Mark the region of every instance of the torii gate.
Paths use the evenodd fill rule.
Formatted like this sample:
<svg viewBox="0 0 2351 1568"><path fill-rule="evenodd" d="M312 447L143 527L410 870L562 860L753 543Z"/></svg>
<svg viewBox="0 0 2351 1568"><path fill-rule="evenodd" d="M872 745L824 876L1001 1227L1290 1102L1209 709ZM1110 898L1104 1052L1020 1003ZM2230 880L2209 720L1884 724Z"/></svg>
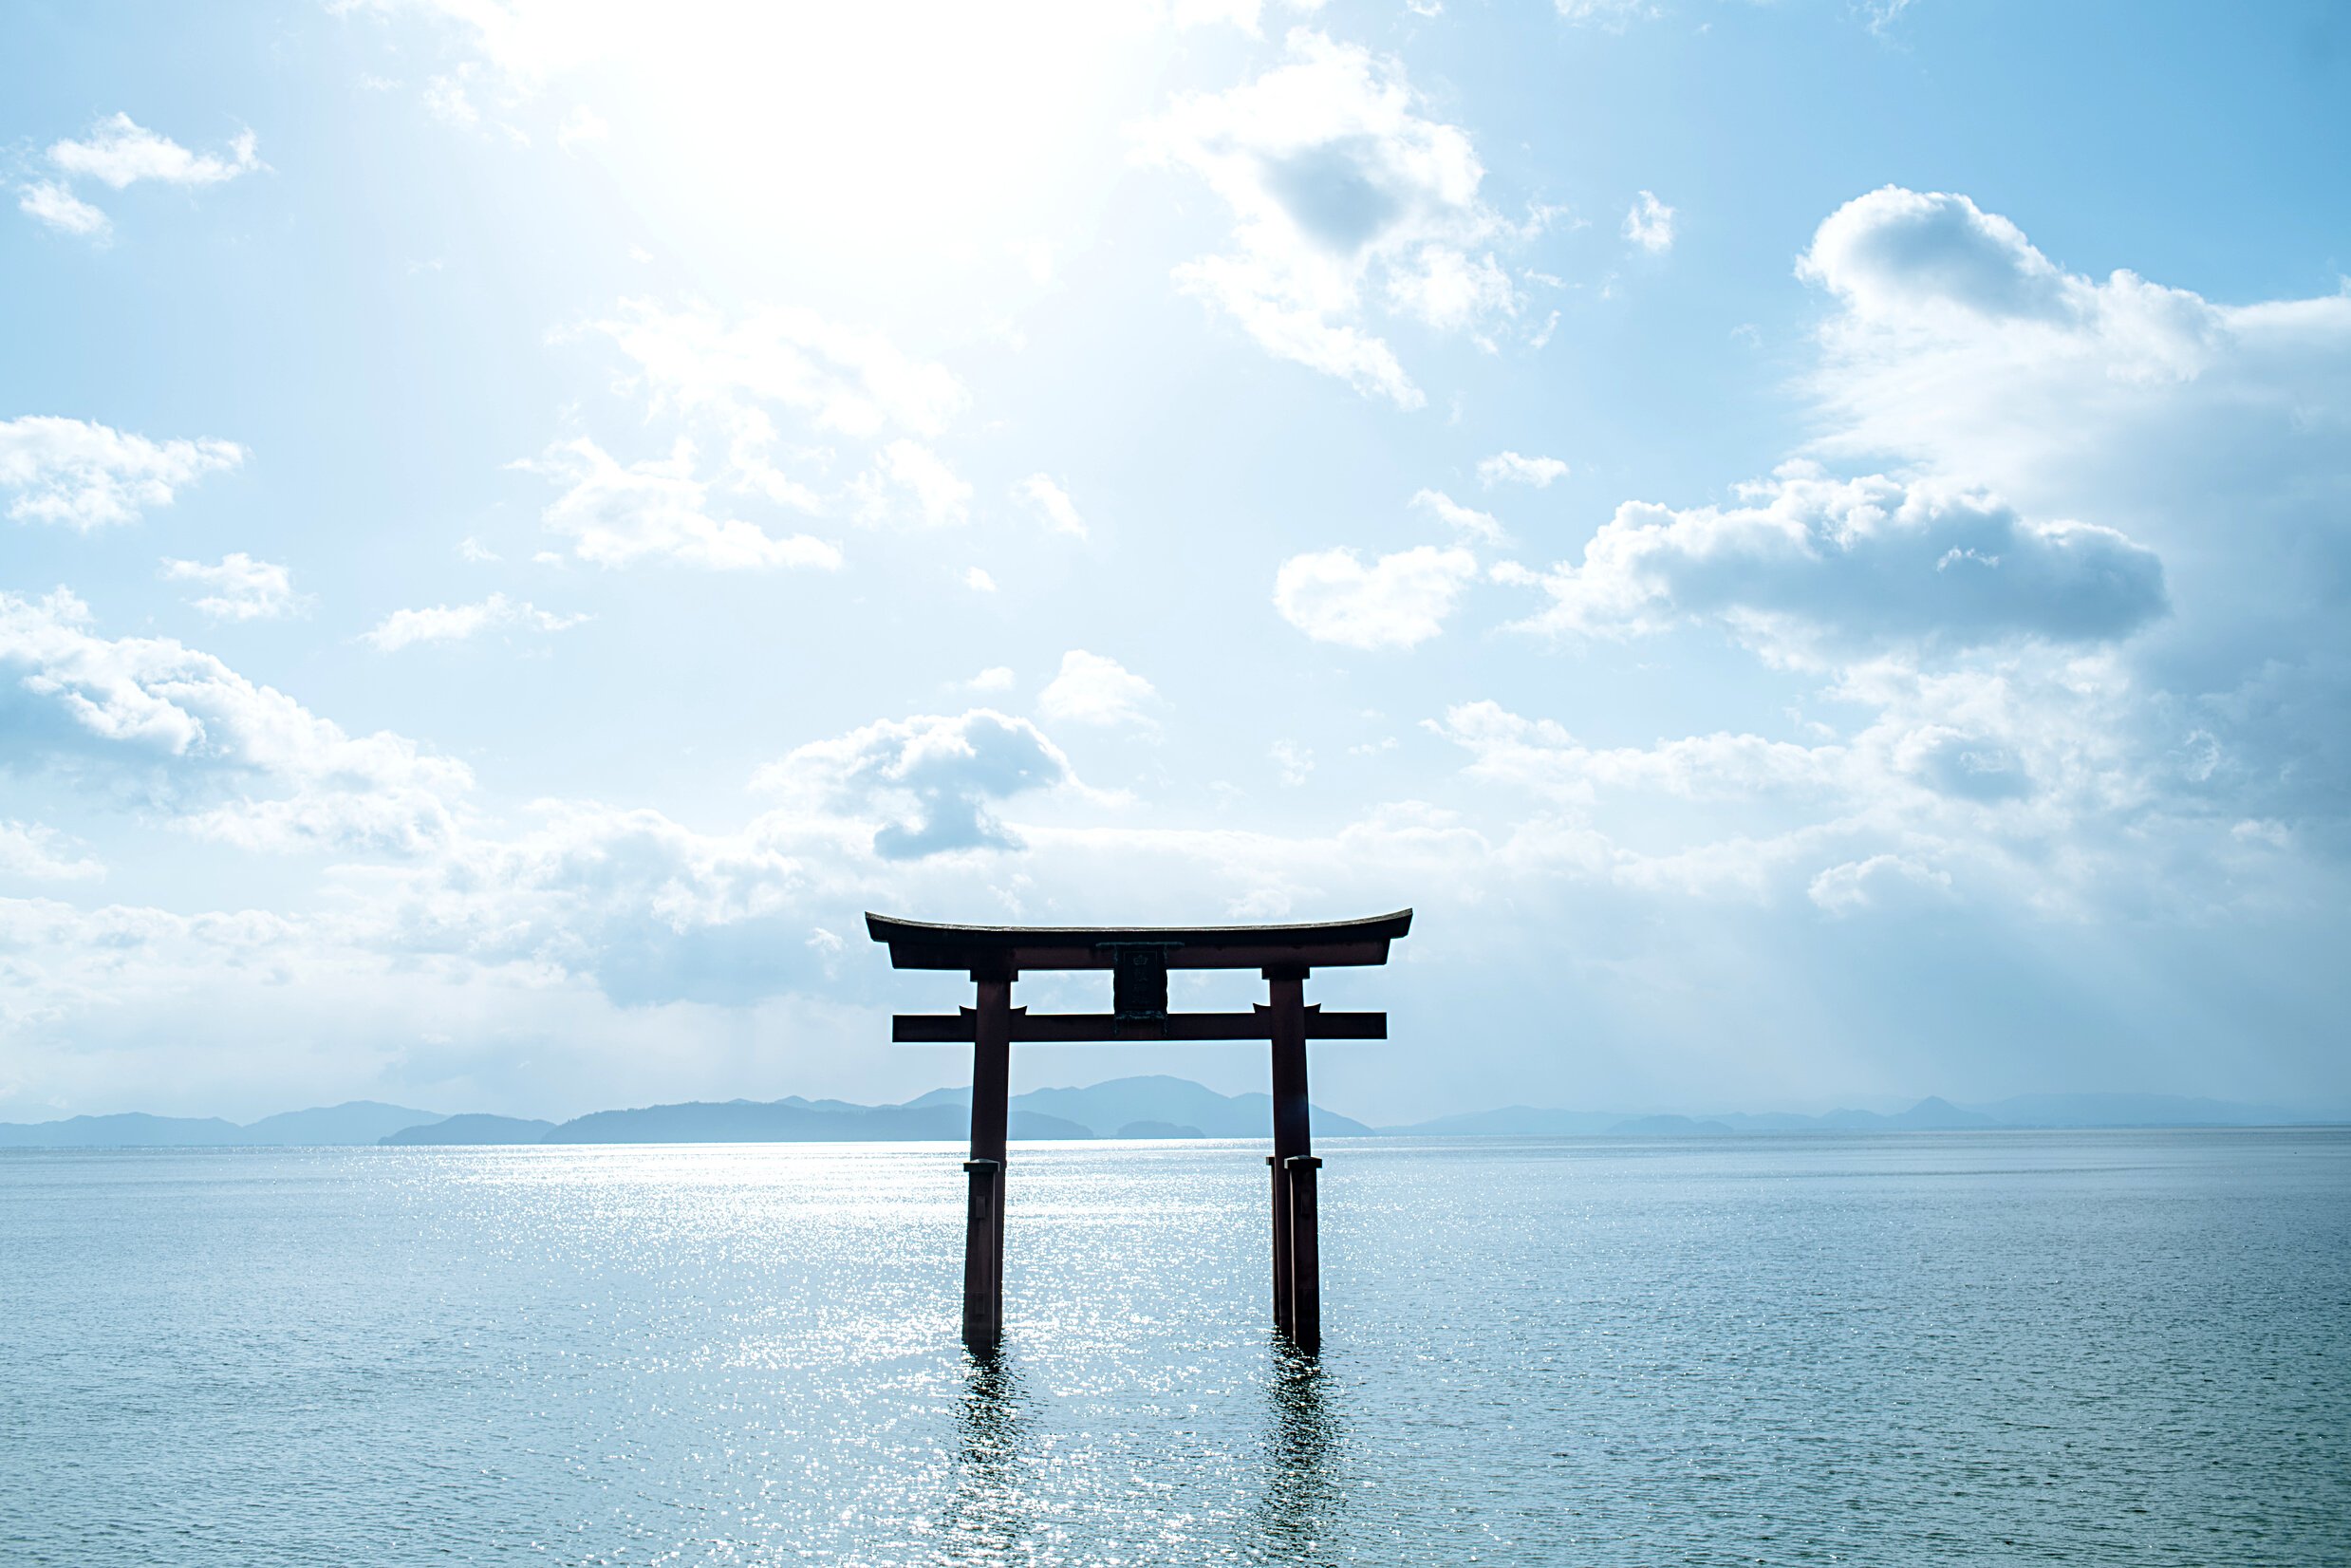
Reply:
<svg viewBox="0 0 2351 1568"><path fill-rule="evenodd" d="M1271 1045L1273 1114L1272 1195L1273 1298L1276 1325L1303 1350L1318 1349L1320 1334L1316 1160L1311 1152L1306 1040L1387 1038L1385 1013L1326 1013L1303 1000L1303 984L1313 967L1384 965L1391 941L1409 934L1411 910L1332 924L1243 926L1072 928L948 925L866 915L871 940L887 944L894 969L966 970L977 986L977 1005L954 1016L897 1015L891 1035L896 1043L975 1044L962 1330L967 1346L984 1353L998 1346L1002 1329L1003 1208L1010 1046L1013 1042L1267 1040ZM1166 1003L1169 969L1259 969L1269 984L1269 1000L1246 1013L1170 1014ZM1023 971L1111 970L1112 1011L1106 1014L1034 1015L1011 1005L1011 987Z"/></svg>

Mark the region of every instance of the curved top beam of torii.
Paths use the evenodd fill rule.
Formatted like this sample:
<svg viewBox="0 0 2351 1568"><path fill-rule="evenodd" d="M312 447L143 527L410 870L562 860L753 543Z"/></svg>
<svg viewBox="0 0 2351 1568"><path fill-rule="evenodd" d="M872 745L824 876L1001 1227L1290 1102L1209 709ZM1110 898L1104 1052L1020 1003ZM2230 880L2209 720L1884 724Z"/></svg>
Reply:
<svg viewBox="0 0 2351 1568"><path fill-rule="evenodd" d="M1119 968L1121 951L1158 949L1166 968L1187 969L1364 966L1385 964L1390 942L1408 935L1413 915L1409 908L1384 915L1342 922L1221 926L1074 927L970 925L916 922L868 912L866 917L871 940L888 945L893 968L983 971L1054 971Z"/></svg>

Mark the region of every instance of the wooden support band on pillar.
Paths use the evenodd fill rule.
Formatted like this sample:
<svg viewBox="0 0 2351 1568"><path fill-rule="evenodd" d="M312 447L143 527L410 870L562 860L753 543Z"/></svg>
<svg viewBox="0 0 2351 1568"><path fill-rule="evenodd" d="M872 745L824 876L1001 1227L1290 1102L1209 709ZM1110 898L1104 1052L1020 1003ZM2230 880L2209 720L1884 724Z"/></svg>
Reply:
<svg viewBox="0 0 2351 1568"><path fill-rule="evenodd" d="M964 1343L977 1353L992 1351L1000 1340L1001 1327L1003 1163L997 1160L969 1160L962 1167L969 1175L962 1321Z"/></svg>
<svg viewBox="0 0 2351 1568"><path fill-rule="evenodd" d="M1281 1156L1266 1156L1271 1186L1272 1300L1274 1325L1286 1335L1291 1330L1291 1272L1289 1179Z"/></svg>
<svg viewBox="0 0 2351 1568"><path fill-rule="evenodd" d="M1317 1172L1324 1163L1318 1157L1294 1156L1284 1162L1288 1177L1290 1262L1291 1268L1289 1334L1299 1350L1312 1354L1319 1350L1320 1313L1317 1196Z"/></svg>

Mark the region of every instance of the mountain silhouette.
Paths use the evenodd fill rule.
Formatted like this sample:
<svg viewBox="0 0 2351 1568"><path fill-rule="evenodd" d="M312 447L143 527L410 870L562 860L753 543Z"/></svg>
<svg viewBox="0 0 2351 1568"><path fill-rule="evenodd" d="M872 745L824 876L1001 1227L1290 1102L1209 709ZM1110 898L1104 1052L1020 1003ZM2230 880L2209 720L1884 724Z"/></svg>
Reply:
<svg viewBox="0 0 2351 1568"><path fill-rule="evenodd" d="M466 1113L396 1130L376 1140L386 1147L471 1145L477 1146L533 1144L542 1142L556 1124L545 1121L481 1113Z"/></svg>
<svg viewBox="0 0 2351 1568"><path fill-rule="evenodd" d="M964 1141L968 1135L969 1089L950 1085L895 1106L789 1097L774 1101L685 1102L593 1112L561 1124L479 1112L455 1116L367 1100L271 1115L243 1127L217 1117L175 1117L130 1112L0 1126L0 1148L164 1148L579 1143ZM1704 1117L1510 1107L1376 1129L1316 1106L1311 1109L1313 1131L1320 1137L1711 1136L1833 1131L1894 1132L2045 1128L2267 1127L2342 1122L2351 1118L2297 1113L2278 1107L2147 1093L2054 1093L2015 1096L1981 1106L1960 1106L1935 1095L1893 1113L1847 1109L1819 1114L1722 1112ZM1264 1092L1227 1095L1170 1075L1139 1075L1083 1087L1039 1089L1010 1097L1008 1131L1016 1141L1105 1138L1270 1138L1271 1100Z"/></svg>

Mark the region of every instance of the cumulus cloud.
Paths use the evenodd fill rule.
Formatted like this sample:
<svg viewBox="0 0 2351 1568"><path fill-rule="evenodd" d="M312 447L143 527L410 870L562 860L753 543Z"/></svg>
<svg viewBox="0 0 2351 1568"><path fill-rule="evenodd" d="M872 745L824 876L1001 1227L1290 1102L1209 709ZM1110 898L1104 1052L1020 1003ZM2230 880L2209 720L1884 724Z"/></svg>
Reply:
<svg viewBox="0 0 2351 1568"><path fill-rule="evenodd" d="M60 139L46 151L47 161L65 178L30 180L19 188L19 210L49 228L103 242L112 234L107 214L75 195L66 181L77 177L96 180L119 191L142 180L191 188L217 185L259 167L254 134L245 130L233 139L225 156L196 153L119 113L97 121L85 140Z"/></svg>
<svg viewBox="0 0 2351 1568"><path fill-rule="evenodd" d="M1934 481L1904 482L1879 476L1838 480L1810 464L1787 464L1771 481L1740 487L1742 505L1677 510L1650 503L1626 503L1586 546L1581 562L1563 564L1540 579L1553 603L1525 625L1553 634L1632 635L1659 631L1684 618L1714 618L1783 653L1798 653L1814 644L1972 646L2022 636L2079 643L2124 637L2163 613L2167 603L2161 564L2155 554L2111 529L2081 523L2030 521L1992 495Z"/></svg>
<svg viewBox="0 0 2351 1568"><path fill-rule="evenodd" d="M1558 802L1589 806L1610 793L1662 794L1691 801L1718 801L1750 797L1761 793L1812 794L1844 786L1852 777L1848 747L1810 747L1748 734L1719 733L1664 741L1651 747L1591 747L1550 719L1527 719L1488 700L1452 706L1441 721L1429 721L1430 731L1473 754L1472 776L1508 785Z"/></svg>
<svg viewBox="0 0 2351 1568"><path fill-rule="evenodd" d="M1082 650L1070 650L1064 655L1057 673L1039 695L1039 709L1050 719L1084 724L1110 726L1150 723L1149 709L1158 700L1151 682L1127 669L1115 660Z"/></svg>
<svg viewBox="0 0 2351 1568"><path fill-rule="evenodd" d="M33 881L74 881L97 879L106 874L104 865L49 827L9 819L0 819L0 876Z"/></svg>
<svg viewBox="0 0 2351 1568"><path fill-rule="evenodd" d="M542 610L526 601L512 600L502 593L494 593L479 603L399 609L360 637L382 652L392 652L420 643L448 643L467 640L487 628L515 626L551 633L581 625L589 618L585 614L561 615Z"/></svg>
<svg viewBox="0 0 2351 1568"><path fill-rule="evenodd" d="M1662 254L1671 248L1674 238L1675 209L1663 203L1651 192L1642 190L1624 218L1622 228L1623 236L1634 246L1652 254Z"/></svg>
<svg viewBox="0 0 2351 1568"><path fill-rule="evenodd" d="M806 905L822 877L771 819L759 819L732 833L697 832L655 810L615 808L592 801L551 800L535 803L533 824L510 837L462 839L437 861L414 869L382 890L397 924L367 938L393 952L455 954L476 963L525 965L547 976L580 975L624 1007L652 1005L682 999L737 1006L805 982L812 966L803 961Z"/></svg>
<svg viewBox="0 0 2351 1568"><path fill-rule="evenodd" d="M13 493L8 514L17 520L60 524L83 532L136 519L144 509L170 505L177 490L208 473L235 468L245 459L245 450L233 442L208 439L156 441L90 421L50 416L27 416L0 422L0 488Z"/></svg>
<svg viewBox="0 0 2351 1568"><path fill-rule="evenodd" d="M1887 188L1859 196L1825 218L1798 268L1834 307L1820 327L1821 362L1806 382L1820 415L1819 457L1894 461L1936 480L1992 488L2035 516L2079 516L2118 529L2174 564L2171 616L2138 639L2109 680L2130 695L2106 720L2149 757L2196 758L2193 770L2171 769L2159 793L2168 809L2285 823L2311 847L2351 848L2351 633L2340 612L2351 561L2341 520L2351 504L2351 292L2230 306L2118 270L2099 279L2060 267L2009 220L1959 195Z"/></svg>
<svg viewBox="0 0 2351 1568"><path fill-rule="evenodd" d="M280 618L294 612L304 603L292 587L289 569L284 565L258 561L244 552L232 552L215 564L166 557L161 564L165 580L196 583L203 591L189 603L217 622Z"/></svg>
<svg viewBox="0 0 2351 1568"><path fill-rule="evenodd" d="M2225 308L2118 272L2100 283L2058 269L2007 222L1959 196L1884 190L1828 218L1800 268L1835 302L1811 385L1825 418L1817 453L1898 461L1905 477L1835 478L1816 462L1795 462L1721 508L1623 507L1576 561L1539 578L1553 599L1536 625L1628 637L1695 620L1725 625L1775 661L1823 675L1822 700L1865 719L1840 731L1807 720L1803 739L1728 732L1612 748L1483 704L1452 711L1438 731L1471 752L1473 775L1526 790L1570 818L1551 838L1585 875L1695 878L1763 896L1791 887L1830 915L1933 902L1997 886L2023 906L2062 914L2267 896L2286 850L2340 844L2350 761L2351 656L2332 606L2350 568L2333 524L2351 481L2351 303L2336 299ZM1681 827L1696 838L1666 858L1635 856L1595 825L1615 815L1657 831L1674 801L1704 803ZM2172 582L2161 563L2175 551L2199 569Z"/></svg>
<svg viewBox="0 0 2351 1568"><path fill-rule="evenodd" d="M1519 294L1489 248L1519 235L1479 197L1483 170L1465 131L1427 117L1399 65L1306 28L1289 35L1285 63L1228 93L1185 97L1146 129L1139 157L1198 175L1228 205L1235 222L1230 250L1177 269L1178 285L1230 316L1273 355L1345 380L1358 391L1409 410L1427 401L1387 343L1365 324L1373 305L1441 331L1484 331L1517 312Z"/></svg>
<svg viewBox="0 0 2351 1568"><path fill-rule="evenodd" d="M1807 889L1811 901L1831 916L1846 916L1868 910L1942 901L1952 888L1950 874L1894 854L1880 854L1825 868L1812 879Z"/></svg>
<svg viewBox="0 0 2351 1568"><path fill-rule="evenodd" d="M876 721L842 737L804 745L760 772L755 785L804 809L845 812L874 824L870 848L885 860L917 859L951 851L1016 848L1020 840L994 815L993 806L1017 794L1074 780L1066 756L1035 724L984 708L961 715Z"/></svg>
<svg viewBox="0 0 2351 1568"><path fill-rule="evenodd" d="M2031 642L1967 651L1936 669L1905 653L1868 658L1830 672L1818 695L1830 711L1865 716L1844 728L1782 716L1797 737L1723 731L1633 745L1590 743L1552 720L1522 717L1488 700L1456 705L1427 728L1468 753L1467 776L1533 797L1543 811L1520 831L1572 877L1770 902L1809 899L1835 913L1891 899L1890 865L1838 872L1812 892L1819 874L1890 856L1934 871L1952 899L1994 897L2011 908L2066 920L2165 905L2197 919L2210 908L2214 875L2251 887L2280 874L2294 831L2277 814L2249 809L2245 785L2210 732L2192 731L2133 674L2133 649Z"/></svg>
<svg viewBox="0 0 2351 1568"><path fill-rule="evenodd" d="M1485 543L1496 544L1505 542L1506 535L1497 519L1490 514L1461 504L1443 493L1424 488L1412 496L1412 504L1430 513L1460 533Z"/></svg>
<svg viewBox="0 0 2351 1568"><path fill-rule="evenodd" d="M1365 563L1355 551L1342 548L1298 555L1284 562L1278 573L1273 602L1283 618L1313 639L1356 648L1410 647L1438 635L1465 588L1477 576L1477 562L1467 550L1422 546Z"/></svg>
<svg viewBox="0 0 2351 1568"><path fill-rule="evenodd" d="M53 230L103 242L111 233L111 221L103 211L75 196L66 186L53 181L36 180L19 187L19 210Z"/></svg>
<svg viewBox="0 0 2351 1568"><path fill-rule="evenodd" d="M705 439L720 458L713 481L732 491L813 513L845 509L867 522L961 523L969 513L972 489L928 443L965 409L969 394L944 366L908 354L879 334L844 326L809 309L784 307L734 315L697 304L675 308L632 299L580 331L610 341L632 370L629 387L643 396L647 414L673 418L689 436ZM828 486L824 473L840 456L830 443L838 439L864 447L864 468L845 486ZM777 418L796 421L802 439L789 439Z"/></svg>
<svg viewBox="0 0 2351 1568"><path fill-rule="evenodd" d="M1526 457L1508 449L1481 460L1476 470L1481 484L1488 488L1503 482L1525 483L1540 490L1570 474L1569 464L1547 456Z"/></svg>
<svg viewBox="0 0 2351 1568"><path fill-rule="evenodd" d="M1878 321L1961 316L2050 321L2080 320L2098 308L2098 285L2062 273L2007 218L1985 213L1964 195L1914 192L1889 185L1847 203L1822 223L1798 267L1799 275L1833 290L1859 316Z"/></svg>
<svg viewBox="0 0 2351 1568"><path fill-rule="evenodd" d="M140 179L197 187L222 183L259 167L254 134L245 130L232 140L227 157L195 153L168 138L139 125L125 114L119 113L98 121L85 140L61 140L47 149L48 161L67 175L92 177L119 191Z"/></svg>
<svg viewBox="0 0 2351 1568"><path fill-rule="evenodd" d="M853 485L861 520L877 524L911 522L927 527L960 526L968 520L973 487L928 447L908 438L891 441L878 452L870 468Z"/></svg>
<svg viewBox="0 0 2351 1568"><path fill-rule="evenodd" d="M946 367L907 355L882 336L837 324L806 308L773 308L735 318L700 306L672 309L634 299L588 328L608 338L643 373L656 407L730 412L747 401L775 405L803 415L820 432L868 439L893 429L923 437L937 436L968 404L968 393Z"/></svg>
<svg viewBox="0 0 2351 1568"><path fill-rule="evenodd" d="M696 454L691 441L681 439L668 457L624 466L589 439L580 438L553 444L541 458L515 465L543 475L567 489L541 514L548 531L569 538L578 559L615 568L653 557L713 569L839 567L842 557L836 546L805 534L772 535L747 520L712 515L707 484L696 476Z"/></svg>
<svg viewBox="0 0 2351 1568"><path fill-rule="evenodd" d="M162 811L186 831L248 848L276 849L317 848L414 853L451 838L472 776L465 766L388 731L354 737L274 688L255 684L215 658L166 638L104 638L81 600L61 588L38 601L0 593L0 756L29 765L92 770L112 788Z"/></svg>
<svg viewBox="0 0 2351 1568"><path fill-rule="evenodd" d="M1083 539L1088 535L1087 526L1066 491L1048 475L1038 472L1018 482L1014 488L1015 496L1028 505L1046 524L1050 530Z"/></svg>

